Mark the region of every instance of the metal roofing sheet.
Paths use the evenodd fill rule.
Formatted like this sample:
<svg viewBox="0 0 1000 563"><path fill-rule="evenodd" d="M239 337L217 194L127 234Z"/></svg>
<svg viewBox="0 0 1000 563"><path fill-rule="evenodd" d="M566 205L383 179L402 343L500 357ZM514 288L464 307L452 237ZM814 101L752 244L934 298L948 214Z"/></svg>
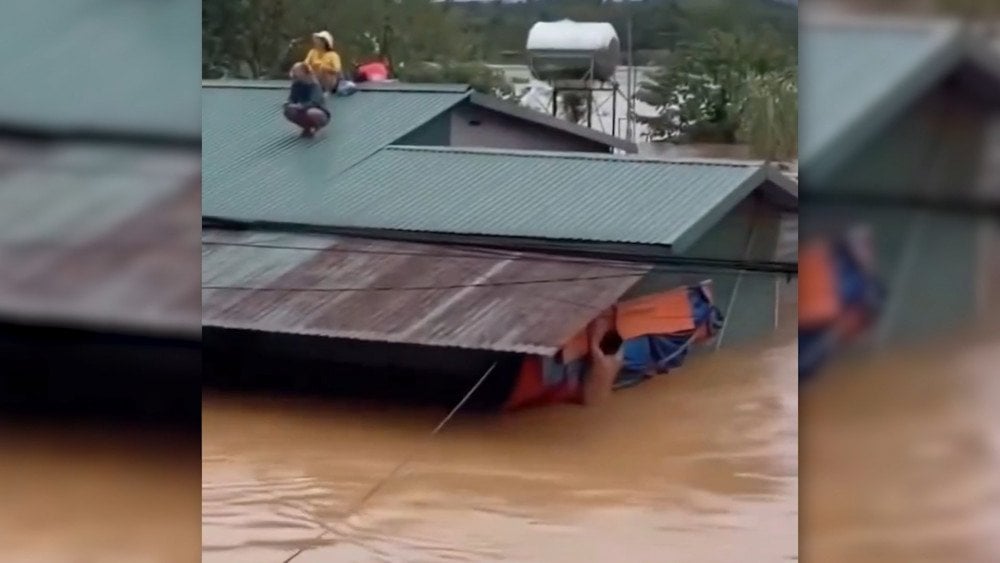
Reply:
<svg viewBox="0 0 1000 563"><path fill-rule="evenodd" d="M137 2L133 0L62 0L55 2L31 0L3 0L0 9L0 126L54 133L118 133L196 139L200 134L200 96L196 86L200 80L201 12L198 0L166 0L154 2Z"/></svg>
<svg viewBox="0 0 1000 563"><path fill-rule="evenodd" d="M867 136L873 134L903 112L930 87L955 70L958 64L969 51L960 26L952 22L918 22L834 20L807 20L803 23L799 46L800 68L800 145L801 165L814 182L836 165Z"/></svg>
<svg viewBox="0 0 1000 563"><path fill-rule="evenodd" d="M198 159L197 152L156 150L119 146L1 141L0 155L16 155L16 159L0 159L0 320L37 324L70 325L101 329L113 328L150 333L197 336L201 296L197 293L199 266L197 213L199 208Z"/></svg>
<svg viewBox="0 0 1000 563"><path fill-rule="evenodd" d="M282 192L319 193L349 168L384 146L398 139L467 97L466 90L402 92L393 89L362 91L348 97L330 99L329 108L333 115L330 125L313 139L300 138L295 127L284 119L280 108L287 96L287 88L208 86L203 89L203 165L204 205L206 209L228 208L233 205L247 206L247 212L258 206L272 207L278 204Z"/></svg>
<svg viewBox="0 0 1000 563"><path fill-rule="evenodd" d="M208 326L388 342L550 355L649 271L647 266L564 258L518 252L508 252L317 235L210 230L203 233L203 325Z"/></svg>
<svg viewBox="0 0 1000 563"><path fill-rule="evenodd" d="M242 185L237 198L206 183L204 215L214 217L357 228L684 246L754 190L769 182L791 182L779 173L757 164L703 161L677 162L583 154L390 146L322 187L276 182L269 178L257 178Z"/></svg>

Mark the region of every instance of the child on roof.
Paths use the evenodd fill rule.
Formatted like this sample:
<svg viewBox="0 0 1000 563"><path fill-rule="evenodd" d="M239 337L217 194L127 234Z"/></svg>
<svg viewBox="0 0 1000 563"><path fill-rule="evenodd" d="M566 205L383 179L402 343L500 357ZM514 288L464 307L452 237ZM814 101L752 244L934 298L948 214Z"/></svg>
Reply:
<svg viewBox="0 0 1000 563"><path fill-rule="evenodd" d="M330 119L330 113L325 106L325 101L322 89L316 77L306 63L299 62L293 65L290 74L292 80L288 98L283 107L284 115L288 120L302 128L302 137L311 137L320 129L327 125Z"/></svg>

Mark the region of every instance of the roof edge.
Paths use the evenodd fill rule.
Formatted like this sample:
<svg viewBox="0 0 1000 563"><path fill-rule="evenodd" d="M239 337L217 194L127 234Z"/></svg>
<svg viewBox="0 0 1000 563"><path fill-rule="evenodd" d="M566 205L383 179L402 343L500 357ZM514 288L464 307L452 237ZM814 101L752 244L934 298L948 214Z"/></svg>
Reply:
<svg viewBox="0 0 1000 563"><path fill-rule="evenodd" d="M569 151L544 151L524 149L513 149L481 147L430 146L416 145L390 145L381 150L419 152L431 152L461 154L474 154L504 156L515 156L539 158L562 158L567 159L612 161L630 163L643 163L667 165L692 165L740 168L755 168L767 165L766 161L753 161L701 158L686 158L668 159L639 155L616 155L612 154Z"/></svg>
<svg viewBox="0 0 1000 563"><path fill-rule="evenodd" d="M725 197L707 213L693 221L690 227L680 234L674 242L673 250L683 253L714 227L729 213L754 193L758 191L775 207L784 212L795 212L798 208L798 197L794 182L773 165L764 165L736 188L730 197Z"/></svg>
<svg viewBox="0 0 1000 563"><path fill-rule="evenodd" d="M365 227L346 227L261 220L244 220L210 216L203 216L203 231L213 230L249 230L327 235L428 244L438 244L461 248L474 248L531 253L632 264L646 264L668 268L692 265L708 266L717 261L679 256L673 253L671 245L664 244L541 238L495 235L477 235L458 233L389 229ZM784 263L756 261L762 271L785 273L789 271Z"/></svg>
<svg viewBox="0 0 1000 563"><path fill-rule="evenodd" d="M421 93L449 93L458 94L470 92L471 88L468 84L454 83L420 83L398 82L357 83L357 91L368 92ZM282 90L289 88L289 81L282 79L208 79L201 82L202 89Z"/></svg>
<svg viewBox="0 0 1000 563"><path fill-rule="evenodd" d="M961 35L962 26L949 20L949 23L937 22L940 27L934 30L937 46L924 62L918 65L891 88L890 93L877 100L848 123L843 124L840 132L827 142L826 146L815 148L800 160L800 170L807 169L812 182L822 183L826 175L839 166L851 156L851 147L857 148L870 139L908 109L937 83L956 70L964 57L968 55L966 39ZM881 29L903 26L895 29L920 29L916 22L908 24L874 21L853 23L849 20L839 25L851 29ZM826 28L837 27L832 22L803 25L807 34L810 26ZM818 170L815 162L825 160L826 164ZM925 23L924 30L933 29L932 24Z"/></svg>
<svg viewBox="0 0 1000 563"><path fill-rule="evenodd" d="M638 153L638 144L616 136L574 123L491 96L477 92L472 92L469 99L471 104L512 117L547 127L591 141L622 150L630 154Z"/></svg>

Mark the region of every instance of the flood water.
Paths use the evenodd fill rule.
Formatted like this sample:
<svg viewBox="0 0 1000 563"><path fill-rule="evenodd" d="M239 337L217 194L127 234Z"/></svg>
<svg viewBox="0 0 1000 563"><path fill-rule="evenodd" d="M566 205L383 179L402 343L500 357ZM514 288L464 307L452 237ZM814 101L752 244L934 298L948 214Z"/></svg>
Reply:
<svg viewBox="0 0 1000 563"><path fill-rule="evenodd" d="M677 372L615 395L610 403L597 408L565 406L501 415L459 413L437 436L428 435L446 412L377 404L365 406L315 397L250 396L230 393L206 396L203 413L203 562L262 563L340 561L633 561L710 562L795 560L797 555L797 353L792 328L758 346L692 358ZM412 459L389 480L382 480L411 455ZM383 483L365 503L360 501Z"/></svg>
<svg viewBox="0 0 1000 563"><path fill-rule="evenodd" d="M196 435L166 430L140 429L129 423L97 424L92 421L67 421L62 423L4 422L0 430L0 561L15 563L166 563L198 561L200 550L199 444Z"/></svg>
<svg viewBox="0 0 1000 563"><path fill-rule="evenodd" d="M843 362L802 391L800 468L803 481L801 533L803 561L822 563L932 563L968 562L995 563L1000 557L1000 429L1000 340L994 327L993 338L949 334L918 349L897 350L874 358Z"/></svg>

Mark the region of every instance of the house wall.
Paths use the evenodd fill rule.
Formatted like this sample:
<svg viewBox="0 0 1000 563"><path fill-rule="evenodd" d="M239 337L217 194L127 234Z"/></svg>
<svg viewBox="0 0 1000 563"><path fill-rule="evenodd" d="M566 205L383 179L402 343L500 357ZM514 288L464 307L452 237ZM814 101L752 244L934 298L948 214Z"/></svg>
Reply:
<svg viewBox="0 0 1000 563"><path fill-rule="evenodd" d="M770 333L775 329L778 291L792 291L788 275L757 272L726 272L713 269L692 267L675 272L658 271L648 275L629 291L625 298L643 295L705 280L712 279L715 303L726 316L725 330L720 336L723 347L736 346ZM682 255L686 257L737 260L773 261L781 231L782 213L755 196L744 201Z"/></svg>
<svg viewBox="0 0 1000 563"><path fill-rule="evenodd" d="M990 237L987 219L924 207L876 206L838 196L801 205L801 239L838 234L853 226L864 225L870 227L875 240L879 271L888 292L888 303L873 337L886 345L931 336L968 323L986 298L982 283L989 270L987 253L982 249ZM979 177L985 160L987 126L997 119L997 112L977 103L953 86L946 83L856 153L833 177L831 185L813 186L820 193L878 195L890 201L916 195L972 196L983 187Z"/></svg>
<svg viewBox="0 0 1000 563"><path fill-rule="evenodd" d="M450 112L451 126L450 142L452 146L524 150L537 150L610 153L607 146L488 110L470 105L457 106Z"/></svg>

